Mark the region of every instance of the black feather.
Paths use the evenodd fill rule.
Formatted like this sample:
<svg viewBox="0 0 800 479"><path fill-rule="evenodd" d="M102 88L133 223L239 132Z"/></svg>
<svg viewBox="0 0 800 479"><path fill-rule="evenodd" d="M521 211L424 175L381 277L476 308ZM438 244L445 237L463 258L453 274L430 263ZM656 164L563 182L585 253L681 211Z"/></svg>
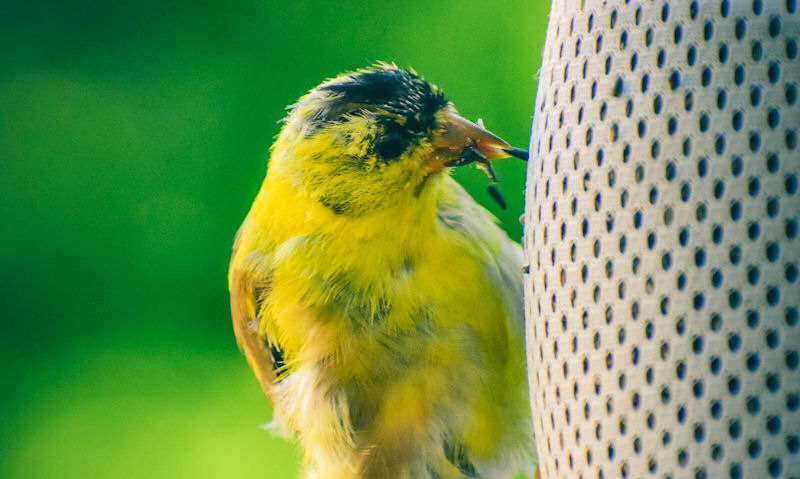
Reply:
<svg viewBox="0 0 800 479"><path fill-rule="evenodd" d="M457 444L452 444L446 440L443 443L443 448L445 456L464 476L471 478L478 478L479 476L473 464L469 460L464 446Z"/></svg>
<svg viewBox="0 0 800 479"><path fill-rule="evenodd" d="M285 362L282 350L278 344L268 343L268 347L270 355L272 362L272 367L278 382L281 378L281 374L285 372Z"/></svg>
<svg viewBox="0 0 800 479"><path fill-rule="evenodd" d="M314 134L328 125L346 122L353 116L369 115L378 123L380 133L372 141L370 151L381 159L390 160L398 157L422 138L430 134L436 127L435 113L448 104L443 92L411 71L387 65L379 65L368 69L358 71L319 86L316 90L326 94L316 98L316 110L306 119L310 125L309 134Z"/></svg>
<svg viewBox="0 0 800 479"><path fill-rule="evenodd" d="M412 71L390 66L383 65L350 74L342 80L338 80L319 86L320 90L332 92L331 103L348 104L374 105L393 113L407 117L411 121L405 125L412 129L426 129L425 121L431 121L435 113L448 103L443 93Z"/></svg>

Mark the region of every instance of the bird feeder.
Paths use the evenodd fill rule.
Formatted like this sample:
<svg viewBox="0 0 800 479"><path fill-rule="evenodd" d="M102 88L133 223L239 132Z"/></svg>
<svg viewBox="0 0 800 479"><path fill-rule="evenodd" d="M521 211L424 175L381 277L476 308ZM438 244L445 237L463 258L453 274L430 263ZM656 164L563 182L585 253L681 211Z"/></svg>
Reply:
<svg viewBox="0 0 800 479"><path fill-rule="evenodd" d="M531 405L542 478L750 478L795 477L800 471L800 151L798 147L800 71L800 9L796 0L697 0L693 1L553 0L536 99L528 168L525 224L527 348Z"/></svg>

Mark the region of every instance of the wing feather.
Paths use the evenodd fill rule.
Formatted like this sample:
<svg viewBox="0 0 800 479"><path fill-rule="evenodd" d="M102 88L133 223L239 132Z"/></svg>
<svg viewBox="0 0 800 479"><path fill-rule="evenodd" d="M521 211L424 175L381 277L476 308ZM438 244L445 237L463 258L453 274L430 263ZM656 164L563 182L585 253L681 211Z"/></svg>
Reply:
<svg viewBox="0 0 800 479"><path fill-rule="evenodd" d="M454 195L445 198L439 203L438 218L446 227L463 232L464 236L484 248L481 257L488 277L502 297L506 311L513 323L517 325L520 333L524 335L523 279L522 270L523 256L521 246L512 240L508 236L497 224L497 219L489 212L481 206L454 180L449 179Z"/></svg>
<svg viewBox="0 0 800 479"><path fill-rule="evenodd" d="M229 284L231 311L234 331L238 344L255 374L264 393L271 398L270 391L276 379L276 370L283 367L282 349L276 344L271 344L259 333L260 319L258 315L259 302L269 290L270 278L257 265L264 262L264 255L255 252L242 256L239 250L240 238L245 225L242 226L236 236L229 273Z"/></svg>

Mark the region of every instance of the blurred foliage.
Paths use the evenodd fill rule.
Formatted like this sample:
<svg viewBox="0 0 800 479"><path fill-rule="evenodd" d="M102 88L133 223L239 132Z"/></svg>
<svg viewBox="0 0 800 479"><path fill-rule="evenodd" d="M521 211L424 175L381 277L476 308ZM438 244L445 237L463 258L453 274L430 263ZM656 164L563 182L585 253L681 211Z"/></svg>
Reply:
<svg viewBox="0 0 800 479"><path fill-rule="evenodd" d="M4 226L0 238L0 377L5 391L0 397L4 418L0 425L0 477L246 477L291 478L296 474L298 454L294 445L257 428L270 417L267 403L235 345L229 321L226 270L232 238L260 184L271 144L287 105L323 79L382 59L413 67L442 88L467 118L482 117L489 128L519 147L527 144L547 12L546 2L500 1L384 2L288 2L211 0L202 2L6 0L0 4L0 214ZM475 197L499 215L507 231L519 238L525 166L515 160L495 162L510 209L503 213L487 201L485 175L470 166L455 173Z"/></svg>

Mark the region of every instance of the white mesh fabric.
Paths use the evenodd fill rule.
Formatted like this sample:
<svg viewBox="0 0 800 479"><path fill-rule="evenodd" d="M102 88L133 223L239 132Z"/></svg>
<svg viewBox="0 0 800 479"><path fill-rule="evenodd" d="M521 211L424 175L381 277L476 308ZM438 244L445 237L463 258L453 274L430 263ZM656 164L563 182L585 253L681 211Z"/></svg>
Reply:
<svg viewBox="0 0 800 479"><path fill-rule="evenodd" d="M798 351L800 344L800 264L800 151L798 147L800 68L798 53L800 14L796 0L623 1L553 0L533 124L525 219L527 332L530 391L542 478L745 478L800 477L800 379Z"/></svg>

